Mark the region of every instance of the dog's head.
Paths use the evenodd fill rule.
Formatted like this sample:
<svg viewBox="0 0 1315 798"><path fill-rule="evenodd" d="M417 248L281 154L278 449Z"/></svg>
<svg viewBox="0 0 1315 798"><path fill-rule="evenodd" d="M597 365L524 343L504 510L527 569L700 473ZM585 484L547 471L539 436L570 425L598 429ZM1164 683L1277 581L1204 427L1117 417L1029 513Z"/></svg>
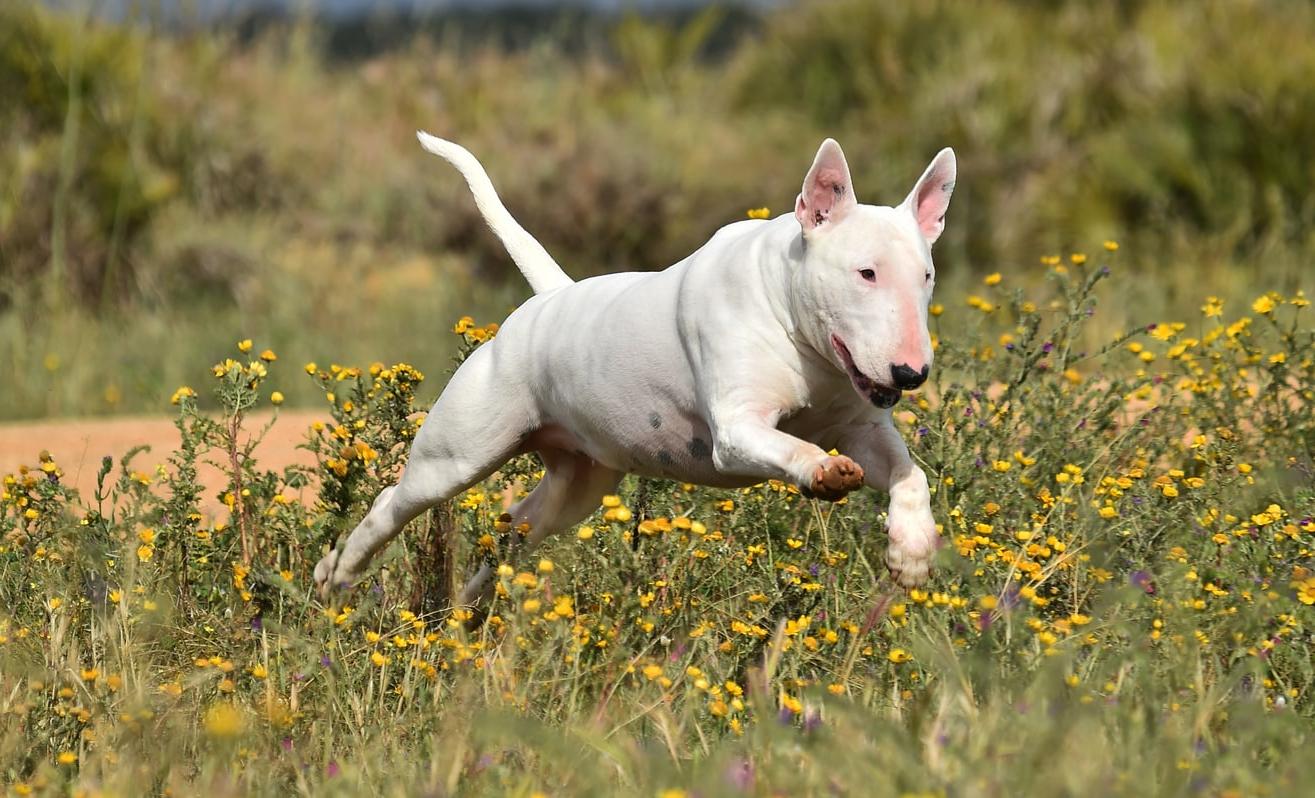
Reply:
<svg viewBox="0 0 1315 798"><path fill-rule="evenodd" d="M796 321L815 347L848 374L856 391L879 407L893 407L903 391L921 386L929 372L933 355L926 319L935 277L930 247L940 236L956 178L956 161L952 149L943 149L931 162L904 201L896 207L863 205L857 202L845 156L836 142L827 138L819 150L796 201L795 214L803 231L803 263L796 276Z"/></svg>

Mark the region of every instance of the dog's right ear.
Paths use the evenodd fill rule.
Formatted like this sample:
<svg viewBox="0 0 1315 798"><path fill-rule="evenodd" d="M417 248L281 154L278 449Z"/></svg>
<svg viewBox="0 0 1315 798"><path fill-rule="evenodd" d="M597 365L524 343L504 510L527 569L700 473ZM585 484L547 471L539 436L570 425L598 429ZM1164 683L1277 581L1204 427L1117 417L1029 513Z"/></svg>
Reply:
<svg viewBox="0 0 1315 798"><path fill-rule="evenodd" d="M831 223L839 222L857 203L852 187L850 172L842 150L835 140L828 138L822 144L804 181L802 189L796 201L795 214L805 234Z"/></svg>

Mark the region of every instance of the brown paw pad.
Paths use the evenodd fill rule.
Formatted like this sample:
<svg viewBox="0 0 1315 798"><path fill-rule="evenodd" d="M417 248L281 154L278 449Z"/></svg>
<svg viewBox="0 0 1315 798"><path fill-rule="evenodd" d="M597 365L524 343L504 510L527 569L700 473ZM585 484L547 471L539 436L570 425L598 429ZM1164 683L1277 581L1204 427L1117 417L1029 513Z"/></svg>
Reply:
<svg viewBox="0 0 1315 798"><path fill-rule="evenodd" d="M830 501L835 501L863 485L863 469L856 463L845 456L833 456L824 461L815 471L808 492L814 497Z"/></svg>

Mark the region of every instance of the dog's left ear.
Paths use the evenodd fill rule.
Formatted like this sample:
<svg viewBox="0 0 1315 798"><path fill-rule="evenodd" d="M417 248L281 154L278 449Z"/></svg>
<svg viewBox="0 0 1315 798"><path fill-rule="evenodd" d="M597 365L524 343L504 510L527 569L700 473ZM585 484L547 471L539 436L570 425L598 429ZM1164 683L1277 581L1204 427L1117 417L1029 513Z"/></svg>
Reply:
<svg viewBox="0 0 1315 798"><path fill-rule="evenodd" d="M831 223L839 222L857 203L852 188L852 181L844 154L836 141L828 138L822 144L804 181L802 189L796 200L795 214L805 234Z"/></svg>
<svg viewBox="0 0 1315 798"><path fill-rule="evenodd" d="M912 212L928 245L934 244L944 230L944 220L955 185L957 171L956 158L952 149L946 148L939 152L927 168L903 204Z"/></svg>

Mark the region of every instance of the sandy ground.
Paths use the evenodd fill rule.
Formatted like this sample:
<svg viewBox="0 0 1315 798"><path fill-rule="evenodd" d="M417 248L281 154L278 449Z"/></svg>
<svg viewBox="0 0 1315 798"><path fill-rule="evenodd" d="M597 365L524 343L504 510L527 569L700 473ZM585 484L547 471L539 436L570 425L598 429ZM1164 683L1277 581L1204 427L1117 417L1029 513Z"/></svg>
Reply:
<svg viewBox="0 0 1315 798"><path fill-rule="evenodd" d="M168 417L115 417L9 423L0 424L0 475L16 473L20 465L37 466L42 450L48 451L64 473L63 481L78 488L85 501L93 501L96 478L103 457L109 455L115 459L115 470L109 479L118 474L118 460L133 447L144 444L151 447L133 458L131 469L155 477L158 468L179 443L178 432ZM296 448L305 438L306 429L313 420L326 418L327 414L302 410L280 411L277 421L254 454L262 468L280 470L287 465L314 463L310 453ZM225 482L219 471L211 466L200 469L201 482L206 486L205 509L214 513L219 507L216 495ZM252 414L244 424L245 429L259 431L273 414L266 412Z"/></svg>
<svg viewBox="0 0 1315 798"><path fill-rule="evenodd" d="M93 501L96 477L103 457L109 455L115 459L115 476L118 472L118 460L132 447L144 444L151 448L134 457L132 469L156 478L156 471L178 444L178 434L170 417L111 417L105 418L49 420L0 424L0 475L15 473L21 465L37 467L41 451L48 450L64 473L64 482L78 488L85 501ZM304 441L307 428L313 420L327 420L328 414L305 410L284 410L254 455L263 469L282 470L286 465L314 463L310 453L296 447ZM215 467L203 467L200 471L201 481L206 487L202 510L217 516L221 508L216 495L225 483L222 473ZM259 431L271 416L272 412L252 413L244 425L248 431ZM1127 419L1129 424L1149 403L1133 402L1128 405ZM211 453L210 459L219 458L219 453Z"/></svg>

